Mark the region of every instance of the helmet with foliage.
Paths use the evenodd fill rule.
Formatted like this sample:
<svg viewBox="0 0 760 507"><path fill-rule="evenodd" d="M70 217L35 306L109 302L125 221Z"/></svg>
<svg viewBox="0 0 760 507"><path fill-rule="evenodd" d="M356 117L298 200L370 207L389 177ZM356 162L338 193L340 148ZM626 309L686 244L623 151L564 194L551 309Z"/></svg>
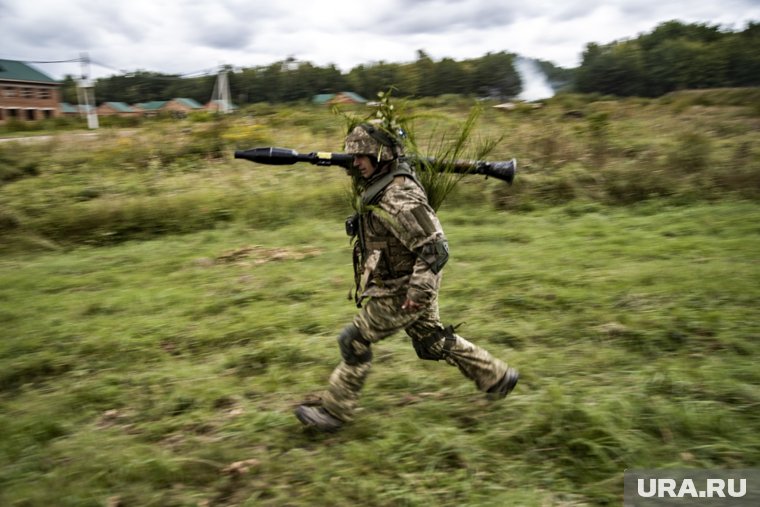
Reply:
<svg viewBox="0 0 760 507"><path fill-rule="evenodd" d="M385 161L394 159L402 155L403 151L400 143L395 137L388 133L380 127L369 123L363 123L353 128L345 140L345 152L354 155L365 155L373 157L380 161Z"/></svg>

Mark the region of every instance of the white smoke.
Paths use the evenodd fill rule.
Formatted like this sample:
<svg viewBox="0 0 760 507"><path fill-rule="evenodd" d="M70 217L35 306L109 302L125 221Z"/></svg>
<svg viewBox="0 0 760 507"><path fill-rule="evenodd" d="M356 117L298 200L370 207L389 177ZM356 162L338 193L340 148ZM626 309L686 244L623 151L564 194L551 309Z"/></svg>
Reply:
<svg viewBox="0 0 760 507"><path fill-rule="evenodd" d="M545 75L535 61L521 57L518 57L515 62L515 66L516 70L521 77L523 89L517 98L526 101L534 101L552 97L554 92Z"/></svg>

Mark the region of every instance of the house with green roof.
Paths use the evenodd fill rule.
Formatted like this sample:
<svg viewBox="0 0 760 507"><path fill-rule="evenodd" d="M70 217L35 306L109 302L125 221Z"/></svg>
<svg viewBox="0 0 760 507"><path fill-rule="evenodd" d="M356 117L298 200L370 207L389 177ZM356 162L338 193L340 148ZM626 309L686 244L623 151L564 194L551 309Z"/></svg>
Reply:
<svg viewBox="0 0 760 507"><path fill-rule="evenodd" d="M318 94L313 97L312 102L319 105L351 104L364 104L368 102L365 98L353 92L344 91L333 94Z"/></svg>
<svg viewBox="0 0 760 507"><path fill-rule="evenodd" d="M149 102L139 103L132 106L132 108L141 113L145 116L157 116L161 112L168 101L151 101Z"/></svg>
<svg viewBox="0 0 760 507"><path fill-rule="evenodd" d="M72 105L67 102L61 102L58 106L59 113L65 116L70 116L79 115L80 112L77 106Z"/></svg>
<svg viewBox="0 0 760 507"><path fill-rule="evenodd" d="M60 115L67 117L78 116L86 116L90 112L97 113L97 109L91 105L86 105L82 104L78 105L73 105L66 102L61 102L58 105L59 116Z"/></svg>
<svg viewBox="0 0 760 507"><path fill-rule="evenodd" d="M0 59L0 124L9 120L32 121L55 117L60 114L59 105L59 91L60 83L25 62L20 61Z"/></svg>
<svg viewBox="0 0 760 507"><path fill-rule="evenodd" d="M141 112L123 102L105 102L97 107L97 114L106 116L110 115L114 115L126 117L139 115Z"/></svg>
<svg viewBox="0 0 760 507"><path fill-rule="evenodd" d="M331 93L327 93L329 94L320 94L316 95L312 98L312 102L315 104L320 105L324 105L328 103L334 96L335 98L335 94Z"/></svg>
<svg viewBox="0 0 760 507"><path fill-rule="evenodd" d="M174 98L165 104L164 110L169 111L174 116L183 117L192 112L205 110L204 106L193 99L187 98Z"/></svg>
<svg viewBox="0 0 760 507"><path fill-rule="evenodd" d="M185 117L189 112L202 111L205 109L203 105L193 99L187 98L176 98L166 101L154 101L135 104L132 108L146 116L155 116L161 113L168 113L176 117Z"/></svg>

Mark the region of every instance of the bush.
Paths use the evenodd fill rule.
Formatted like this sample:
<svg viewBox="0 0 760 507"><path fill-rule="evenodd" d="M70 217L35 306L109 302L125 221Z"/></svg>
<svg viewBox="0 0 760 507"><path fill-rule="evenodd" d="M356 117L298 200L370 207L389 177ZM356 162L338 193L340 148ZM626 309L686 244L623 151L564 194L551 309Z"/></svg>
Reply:
<svg viewBox="0 0 760 507"><path fill-rule="evenodd" d="M536 199L542 202L552 204L562 204L573 200L576 196L576 189L572 180L559 175L554 175L550 176L543 176L531 181L528 187L531 195Z"/></svg>
<svg viewBox="0 0 760 507"><path fill-rule="evenodd" d="M603 166L606 162L607 156L609 149L609 140L610 130L609 113L601 111L592 114L588 116L588 127L590 138L590 145L594 164L598 166Z"/></svg>
<svg viewBox="0 0 760 507"><path fill-rule="evenodd" d="M141 125L143 120L142 116L129 116L125 117L116 115L99 116L99 125L102 127L118 127L122 128L129 127L137 127Z"/></svg>
<svg viewBox="0 0 760 507"><path fill-rule="evenodd" d="M44 216L30 221L29 228L52 240L68 243L112 244L129 239L144 239L166 234L184 233L213 228L216 223L229 220L231 215L229 208L231 204L224 194L208 191L198 191L192 193L154 197L126 198L98 198L66 206L60 204Z"/></svg>
<svg viewBox="0 0 760 507"><path fill-rule="evenodd" d="M189 149L185 150L185 153L190 154L203 155L212 158L223 158L225 149L225 143L224 134L228 127L228 120L222 117L217 116L214 121L207 124L200 128L193 129L190 138Z"/></svg>
<svg viewBox="0 0 760 507"><path fill-rule="evenodd" d="M556 169L570 162L576 161L578 158L577 150L570 136L565 135L562 129L548 122L541 125L541 127L531 140L529 146L529 150L526 154L528 159L537 165L540 170L549 170Z"/></svg>
<svg viewBox="0 0 760 507"><path fill-rule="evenodd" d="M701 90L684 90L670 93L657 100L661 104L671 105L676 112L681 112L692 106L702 106L706 107L719 106L757 107L760 103L760 89L754 87L750 88L721 88Z"/></svg>
<svg viewBox="0 0 760 507"><path fill-rule="evenodd" d="M31 176L35 176L39 174L39 168L41 164L41 155L40 150L32 150L25 147L18 143L0 145L0 183L12 181Z"/></svg>
<svg viewBox="0 0 760 507"><path fill-rule="evenodd" d="M760 153L754 153L752 145L748 142L744 142L736 148L732 158L725 163L718 166L709 173L713 184L719 189L725 191L737 192L741 195L750 198L760 197Z"/></svg>
<svg viewBox="0 0 760 507"><path fill-rule="evenodd" d="M6 121L3 127L5 131L10 133L15 132L24 132L34 130L31 122L22 121L14 118Z"/></svg>
<svg viewBox="0 0 760 507"><path fill-rule="evenodd" d="M229 142L237 149L246 149L259 146L266 146L272 144L272 138L270 130L266 126L257 124L248 124L246 125L235 125L229 128L222 136L224 140Z"/></svg>
<svg viewBox="0 0 760 507"><path fill-rule="evenodd" d="M15 229L19 227L21 223L18 217L10 211L0 208L0 233L7 232Z"/></svg>
<svg viewBox="0 0 760 507"><path fill-rule="evenodd" d="M205 123L211 121L215 118L216 115L217 114L209 111L194 111L189 114L188 117L189 120L194 123Z"/></svg>
<svg viewBox="0 0 760 507"><path fill-rule="evenodd" d="M605 170L602 174L603 180L604 199L611 204L620 204L625 205L632 204L652 198L669 196L678 193L678 181L653 167L642 168L637 164L621 166Z"/></svg>
<svg viewBox="0 0 760 507"><path fill-rule="evenodd" d="M689 173L702 171L710 166L711 160L712 147L709 139L704 133L692 131L681 133L676 137L676 144L670 148L666 155L667 165L670 169L684 173Z"/></svg>
<svg viewBox="0 0 760 507"><path fill-rule="evenodd" d="M86 128L86 121L82 118L78 116L59 116L53 119L53 128L57 129L66 128Z"/></svg>

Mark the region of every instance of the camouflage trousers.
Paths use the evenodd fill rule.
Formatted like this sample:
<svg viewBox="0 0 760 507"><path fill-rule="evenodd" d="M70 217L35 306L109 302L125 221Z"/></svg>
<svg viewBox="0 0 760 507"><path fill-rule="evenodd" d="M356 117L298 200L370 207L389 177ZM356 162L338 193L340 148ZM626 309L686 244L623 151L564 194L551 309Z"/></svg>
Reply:
<svg viewBox="0 0 760 507"><path fill-rule="evenodd" d="M370 343L376 343L403 329L412 340L426 340L428 344L431 336L440 337L427 349L441 356L450 365L458 367L462 374L469 379L473 380L478 389L485 392L502 378L507 370L507 365L484 350L456 334L452 334L455 340L445 346L445 339L441 335L444 329L440 320L437 299L419 311L409 312L401 310L405 295L387 297L374 297L365 303L360 313L354 318L353 323L359 330L363 338ZM322 397L323 407L334 416L344 421L350 421L355 410L359 395L371 368L371 361L352 365L342 361L334 370L329 379L329 387ZM354 348L357 354L363 354L371 346L354 341Z"/></svg>

